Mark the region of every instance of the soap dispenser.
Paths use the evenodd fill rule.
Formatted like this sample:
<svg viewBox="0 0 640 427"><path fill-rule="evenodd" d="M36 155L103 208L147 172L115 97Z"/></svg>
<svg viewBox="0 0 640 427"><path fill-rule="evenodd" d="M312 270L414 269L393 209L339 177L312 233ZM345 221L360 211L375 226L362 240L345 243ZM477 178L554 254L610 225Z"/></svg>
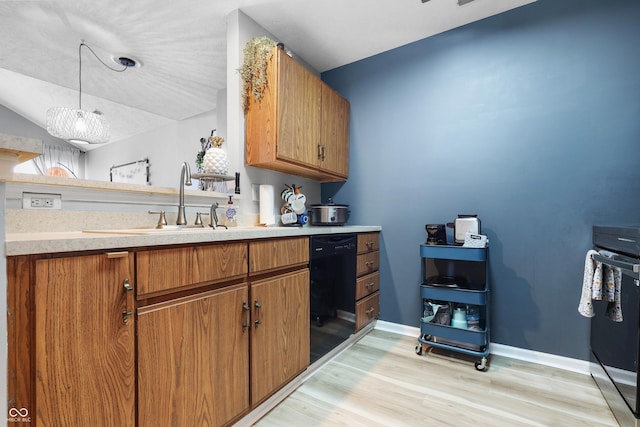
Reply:
<svg viewBox="0 0 640 427"><path fill-rule="evenodd" d="M227 203L227 207L225 213L226 220L227 226L231 226L232 227L237 226L237 215L238 211L237 210L236 205L233 204L232 196L229 196L229 200Z"/></svg>

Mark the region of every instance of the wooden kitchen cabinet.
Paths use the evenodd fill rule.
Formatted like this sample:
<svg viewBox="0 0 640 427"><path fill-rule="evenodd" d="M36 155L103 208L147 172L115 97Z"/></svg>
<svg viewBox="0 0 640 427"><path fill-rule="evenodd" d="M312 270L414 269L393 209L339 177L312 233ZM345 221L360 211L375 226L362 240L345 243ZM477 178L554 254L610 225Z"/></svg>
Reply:
<svg viewBox="0 0 640 427"><path fill-rule="evenodd" d="M247 274L247 243L229 243L206 245L196 245L178 248L158 249L142 251L137 254L137 294L138 298L153 296L196 287L206 283L220 282L242 278Z"/></svg>
<svg viewBox="0 0 640 427"><path fill-rule="evenodd" d="M309 239L305 237L296 237L292 238L285 238L258 240L249 243L249 248L250 253L249 270L250 275L263 274L291 267L306 267L309 262Z"/></svg>
<svg viewBox="0 0 640 427"><path fill-rule="evenodd" d="M322 102L321 119L320 168L346 180L349 170L349 126L350 106L348 101L342 97L326 83L322 82Z"/></svg>
<svg viewBox="0 0 640 427"><path fill-rule="evenodd" d="M138 425L151 427L166 426L208 425L217 426L223 425L249 409L249 336L248 285L243 283L143 307L138 310L138 393L140 397L138 407Z"/></svg>
<svg viewBox="0 0 640 427"><path fill-rule="evenodd" d="M248 284L246 280L248 271L248 246L246 242L227 242L213 244L146 250L137 253L138 315L138 426L211 425L220 427L249 409L249 349L250 321Z"/></svg>
<svg viewBox="0 0 640 427"><path fill-rule="evenodd" d="M33 426L115 425L119 426L228 425L235 422L305 370L309 364L309 237L293 237L158 248L140 248L129 251L81 253L57 256L51 254L7 257L8 293L8 408L27 408Z"/></svg>
<svg viewBox="0 0 640 427"><path fill-rule="evenodd" d="M252 321L251 342L251 400L253 405L257 405L308 367L310 359L310 320L309 269L300 270L253 282L251 286Z"/></svg>
<svg viewBox="0 0 640 427"><path fill-rule="evenodd" d="M379 232L365 233L358 234L356 274L356 321L355 330L358 331L378 317L380 308L379 297Z"/></svg>
<svg viewBox="0 0 640 427"><path fill-rule="evenodd" d="M305 177L325 182L334 181L345 181L348 175L349 131L349 102L279 48L275 48L267 70L267 85L261 99L257 101L250 95L246 117L246 164Z"/></svg>
<svg viewBox="0 0 640 427"><path fill-rule="evenodd" d="M307 237L294 237L254 241L249 243L251 285L250 289L251 321L251 351L250 355L251 375L251 406L257 405L308 367L310 359L310 276L308 267L309 255L309 241Z"/></svg>
<svg viewBox="0 0 640 427"><path fill-rule="evenodd" d="M9 332L9 407L28 409L32 426L74 426L78 425L135 426L135 341L133 307L133 254L125 252L80 256L43 258L24 256L8 258Z"/></svg>

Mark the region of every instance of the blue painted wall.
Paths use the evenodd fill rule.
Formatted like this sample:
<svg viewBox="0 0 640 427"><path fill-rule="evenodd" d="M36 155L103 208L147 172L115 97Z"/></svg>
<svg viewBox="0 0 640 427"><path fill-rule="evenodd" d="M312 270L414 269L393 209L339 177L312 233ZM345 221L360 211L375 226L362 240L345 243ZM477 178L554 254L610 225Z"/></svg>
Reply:
<svg viewBox="0 0 640 427"><path fill-rule="evenodd" d="M590 249L592 224L640 224L640 2L633 0L540 0L536 3L324 73L322 78L351 101L350 177L345 184L323 184L323 200L332 195L336 202L351 204L351 224L379 224L383 227L381 257L381 319L417 327L421 309L417 286L421 280L419 245L426 240L425 224L451 222L458 213L477 213L482 221L482 231L490 238L490 271L492 291L492 342L587 360L589 321L577 313L586 250Z"/></svg>

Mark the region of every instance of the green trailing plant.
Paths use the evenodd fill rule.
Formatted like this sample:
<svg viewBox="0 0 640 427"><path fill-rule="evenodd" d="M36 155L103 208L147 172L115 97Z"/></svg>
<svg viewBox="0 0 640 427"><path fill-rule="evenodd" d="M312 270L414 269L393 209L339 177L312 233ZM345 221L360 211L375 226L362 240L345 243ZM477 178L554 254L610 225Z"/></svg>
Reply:
<svg viewBox="0 0 640 427"><path fill-rule="evenodd" d="M249 96L253 96L255 100L260 100L265 87L267 86L267 65L271 57L273 50L277 43L265 36L253 38L247 42L243 50L244 58L242 67L240 72L243 81L242 94L242 100L243 110L246 112L249 102Z"/></svg>

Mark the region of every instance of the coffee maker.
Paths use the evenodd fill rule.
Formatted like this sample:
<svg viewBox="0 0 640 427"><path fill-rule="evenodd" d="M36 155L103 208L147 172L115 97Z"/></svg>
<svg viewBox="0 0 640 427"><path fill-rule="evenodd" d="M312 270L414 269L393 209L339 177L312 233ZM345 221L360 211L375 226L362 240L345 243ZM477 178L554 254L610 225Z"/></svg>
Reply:
<svg viewBox="0 0 640 427"><path fill-rule="evenodd" d="M427 224L425 226L427 233L427 238L426 245L447 245L446 230L446 224Z"/></svg>

